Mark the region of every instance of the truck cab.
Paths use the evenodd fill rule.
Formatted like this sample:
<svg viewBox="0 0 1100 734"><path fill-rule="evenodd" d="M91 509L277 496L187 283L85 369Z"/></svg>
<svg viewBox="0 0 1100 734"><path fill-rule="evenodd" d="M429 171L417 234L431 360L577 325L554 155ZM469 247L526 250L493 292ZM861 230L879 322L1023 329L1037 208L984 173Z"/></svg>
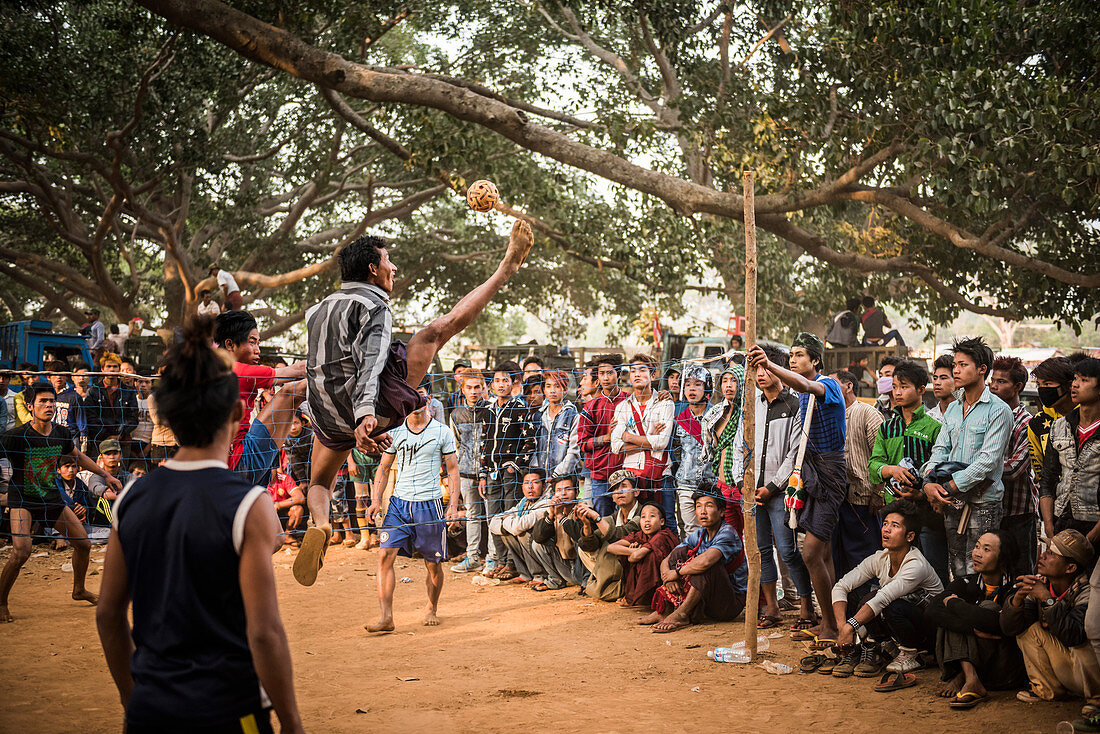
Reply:
<svg viewBox="0 0 1100 734"><path fill-rule="evenodd" d="M6 323L0 326L0 369L13 369L23 362L36 364L38 370L42 370L47 362L59 359L69 371L80 361L92 365L92 357L84 337L78 334L54 333L52 322L35 320Z"/></svg>

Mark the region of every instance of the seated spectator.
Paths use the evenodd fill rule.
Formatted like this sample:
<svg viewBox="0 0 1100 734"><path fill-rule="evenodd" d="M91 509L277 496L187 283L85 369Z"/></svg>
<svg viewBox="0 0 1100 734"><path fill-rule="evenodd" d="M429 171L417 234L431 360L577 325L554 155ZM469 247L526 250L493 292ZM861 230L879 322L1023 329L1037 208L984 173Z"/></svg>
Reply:
<svg viewBox="0 0 1100 734"><path fill-rule="evenodd" d="M941 680L946 682L939 692L940 697L949 698L951 709L970 709L988 697L987 689L1000 690L1019 687L1025 678L1022 657L1014 639L1001 634L999 613L1015 590L1014 581L1009 571L1015 565L1018 551L1010 532L995 530L982 535L972 552L973 573L953 581L929 603L924 615L936 628L936 658L942 670Z"/></svg>
<svg viewBox="0 0 1100 734"><path fill-rule="evenodd" d="M1085 630L1085 618L1090 596L1089 574L1094 558L1094 547L1079 531L1068 529L1060 532L1050 540L1050 547L1039 556L1036 573L1020 576L1017 580L1017 589L1003 609L1000 618L1001 632L1016 637L1031 686L1017 694L1018 700L1028 703L1057 700L1069 694L1086 697L1087 703L1081 714L1087 718L1094 717L1100 709L1100 665Z"/></svg>
<svg viewBox="0 0 1100 734"><path fill-rule="evenodd" d="M78 463L75 457L64 455L58 459L56 480L58 489L63 499L77 517L86 527L89 523L88 518L93 513L97 498L90 493L88 486L78 475Z"/></svg>
<svg viewBox="0 0 1100 734"><path fill-rule="evenodd" d="M861 316L861 320L864 332L863 339L863 346L885 346L891 341L896 341L898 346L905 346L905 342L898 331L893 328L883 311L876 306L875 299L870 296L865 296L862 300L862 305L865 310ZM884 333L885 329L892 329L888 332Z"/></svg>
<svg viewBox="0 0 1100 734"><path fill-rule="evenodd" d="M568 475L551 479L552 495L547 511L540 516L532 529L532 549L546 573L546 584L551 590L581 584L586 572L578 554L575 541L566 526L578 523L573 514L577 503L578 488L575 476Z"/></svg>
<svg viewBox="0 0 1100 734"><path fill-rule="evenodd" d="M832 348L848 348L857 346L859 342L860 317L857 313L860 309L861 301L859 297L846 298L846 309L834 315L826 331L825 340Z"/></svg>
<svg viewBox="0 0 1100 734"><path fill-rule="evenodd" d="M709 486L710 492L697 491L695 513L701 527L692 533L660 563L662 584L653 595L652 607L655 611L637 622L642 625L653 625L655 633L667 633L690 626L705 617L715 621L730 621L736 619L744 610L747 579L747 569L741 540L735 529L724 521L725 499Z"/></svg>
<svg viewBox="0 0 1100 734"><path fill-rule="evenodd" d="M523 583L535 591L547 591L551 588L547 583L547 573L532 547L532 530L538 520L547 512L550 501L550 495L544 496L544 483L545 473L540 468L532 468L524 473L521 487L522 497L518 504L509 511L493 518L490 524L490 530L501 537L508 549L511 562L518 575L509 581L515 584Z"/></svg>
<svg viewBox="0 0 1100 734"><path fill-rule="evenodd" d="M848 651L832 670L834 677L874 677L880 673L884 662L882 644L891 639L897 643L900 652L876 687L880 691L891 691L915 685L916 679L912 672L922 667L918 652L933 649L936 631L925 619L924 611L929 599L943 591L939 576L914 544L920 529L918 508L909 500L897 500L884 509L881 533L883 549L872 554L839 580L833 588L832 601L836 619L848 621L841 624L837 639L837 649ZM857 599L858 588L873 581L871 594Z"/></svg>
<svg viewBox="0 0 1100 734"><path fill-rule="evenodd" d="M577 543L582 562L592 576L585 589L587 596L604 601L616 601L622 597L622 566L617 557L606 550L608 545L640 529L639 516L641 508L637 498L636 479L629 471L619 470L609 477L608 486L615 509L610 516L600 517L599 513L586 503L580 502L575 506L574 515L577 522L568 527Z"/></svg>
<svg viewBox="0 0 1100 734"><path fill-rule="evenodd" d="M99 456L96 463L109 475L117 478L124 488L133 477L123 468L121 443L115 439L108 439L101 442L98 447ZM103 498L109 503L114 502L118 495L109 487L105 478L89 472L84 472L82 478L87 482L90 493L96 498ZM100 507L97 499L97 506L90 515L89 523L98 526L110 526L111 522L106 512Z"/></svg>
<svg viewBox="0 0 1100 734"><path fill-rule="evenodd" d="M642 506L639 517L640 530L608 545L608 552L620 557L625 572L624 581L624 595L620 603L624 607L639 606L651 608L654 593L661 584L660 564L679 543L679 537L666 527L663 508L655 503L647 503Z"/></svg>
<svg viewBox="0 0 1100 734"><path fill-rule="evenodd" d="M299 537L305 528L305 493L286 470L288 459L282 451L272 473L272 480L267 488L272 498L283 532L283 545L296 547L300 545Z"/></svg>
<svg viewBox="0 0 1100 734"><path fill-rule="evenodd" d="M219 304L211 298L211 289L201 289L200 294L201 300L196 309L199 316L215 317L222 312Z"/></svg>

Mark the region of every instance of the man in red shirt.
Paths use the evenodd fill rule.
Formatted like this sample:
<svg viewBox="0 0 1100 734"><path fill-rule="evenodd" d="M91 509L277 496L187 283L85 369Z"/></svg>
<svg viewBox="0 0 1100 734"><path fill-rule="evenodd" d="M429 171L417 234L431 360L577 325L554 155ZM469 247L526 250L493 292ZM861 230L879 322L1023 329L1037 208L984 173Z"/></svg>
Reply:
<svg viewBox="0 0 1100 734"><path fill-rule="evenodd" d="M246 477L256 485L265 487L271 482L271 471L286 440L296 410L306 397L305 362L301 361L285 367L271 368L260 364L259 334L256 320L246 311L235 310L222 313L216 319L215 339L217 346L225 349L236 359L233 369L238 378L240 397L244 405L241 420L232 442L228 459L229 468ZM269 390L281 383L287 383L277 392L260 413L256 420L252 422L252 414L258 390Z"/></svg>
<svg viewBox="0 0 1100 734"><path fill-rule="evenodd" d="M603 517L611 515L615 509L608 493L608 477L623 466L623 455L611 452L611 433L614 422L615 407L628 396L619 388L619 369L623 361L619 355L610 354L597 357L597 373L600 389L595 398L589 401L581 412L578 425L578 438L585 457L585 464L589 471L589 497L592 507Z"/></svg>

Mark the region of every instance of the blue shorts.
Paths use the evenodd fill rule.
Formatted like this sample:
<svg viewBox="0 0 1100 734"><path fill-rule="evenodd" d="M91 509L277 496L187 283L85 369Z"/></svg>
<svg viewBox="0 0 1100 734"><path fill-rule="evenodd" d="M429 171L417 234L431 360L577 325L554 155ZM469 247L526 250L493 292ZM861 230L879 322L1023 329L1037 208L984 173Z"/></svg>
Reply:
<svg viewBox="0 0 1100 734"><path fill-rule="evenodd" d="M267 428L260 420L254 420L242 440L240 457L233 470L257 486L267 487L271 481L271 472L278 458L279 448L276 443L271 437Z"/></svg>
<svg viewBox="0 0 1100 734"><path fill-rule="evenodd" d="M426 561L438 563L445 560L446 532L442 502L442 498L424 501L409 501L395 496L390 499L387 511L379 534L381 548L399 548L399 555L412 556L413 550L418 551Z"/></svg>

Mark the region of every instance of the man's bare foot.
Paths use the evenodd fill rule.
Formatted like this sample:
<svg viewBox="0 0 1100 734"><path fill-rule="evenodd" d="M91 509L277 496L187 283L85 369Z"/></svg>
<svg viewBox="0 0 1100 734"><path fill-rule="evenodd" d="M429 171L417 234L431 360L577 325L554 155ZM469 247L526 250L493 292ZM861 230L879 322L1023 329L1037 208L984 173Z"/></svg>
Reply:
<svg viewBox="0 0 1100 734"><path fill-rule="evenodd" d="M513 226L505 255L500 265L512 274L518 271L526 259L533 245L533 234L530 226L525 220L517 219Z"/></svg>
<svg viewBox="0 0 1100 734"><path fill-rule="evenodd" d="M304 534L301 542L301 546L293 564L293 576L301 585L310 586L315 582L318 573L323 564L324 555L327 549L332 532L330 525L311 527Z"/></svg>
<svg viewBox="0 0 1100 734"><path fill-rule="evenodd" d="M965 680L964 674L960 673L949 681L943 684L938 691L938 696L945 698L952 698L959 693Z"/></svg>
<svg viewBox="0 0 1100 734"><path fill-rule="evenodd" d="M73 599L79 601L86 601L95 606L98 602L98 595L83 589L82 591L75 591L71 594Z"/></svg>
<svg viewBox="0 0 1100 734"><path fill-rule="evenodd" d="M656 633L665 633L674 631L691 626L691 622L678 610L673 612L667 617L659 623L654 626L653 631Z"/></svg>
<svg viewBox="0 0 1100 734"><path fill-rule="evenodd" d="M376 621L376 622L365 625L364 628L367 632L372 633L392 632L395 629L392 617L383 617Z"/></svg>
<svg viewBox="0 0 1100 734"><path fill-rule="evenodd" d="M971 693L983 698L987 696L988 692L981 683L980 681L976 681L974 684L964 683L958 692L959 697L960 696L966 693Z"/></svg>
<svg viewBox="0 0 1100 734"><path fill-rule="evenodd" d="M428 606L422 619L422 624L425 626L436 626L440 625L440 620L437 615L435 608Z"/></svg>
<svg viewBox="0 0 1100 734"><path fill-rule="evenodd" d="M657 624L662 620L663 616L660 612L655 611L637 621L636 624L647 626Z"/></svg>
<svg viewBox="0 0 1100 734"><path fill-rule="evenodd" d="M14 622L14 618L10 613L6 604L2 604L4 605L0 605L0 623L10 623Z"/></svg>

